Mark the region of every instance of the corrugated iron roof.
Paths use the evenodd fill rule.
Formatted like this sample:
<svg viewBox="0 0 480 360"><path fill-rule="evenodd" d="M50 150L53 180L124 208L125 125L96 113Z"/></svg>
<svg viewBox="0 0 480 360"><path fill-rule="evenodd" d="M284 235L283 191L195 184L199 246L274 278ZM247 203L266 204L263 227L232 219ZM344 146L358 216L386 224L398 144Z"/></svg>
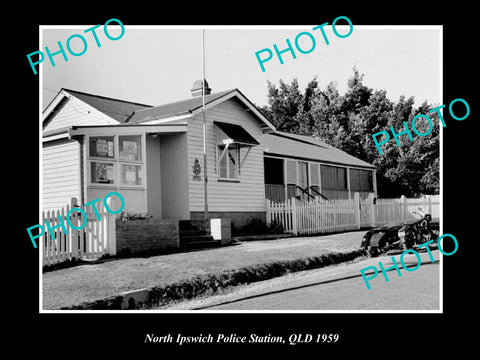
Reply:
<svg viewBox="0 0 480 360"><path fill-rule="evenodd" d="M150 107L152 106L143 104L137 103L90 94L68 89L62 89L71 94L103 113L120 122L121 123L125 123L126 121L133 112L142 109L152 108Z"/></svg>
<svg viewBox="0 0 480 360"><path fill-rule="evenodd" d="M128 121L128 123L134 123L157 119L171 115L178 115L193 111L202 107L202 96L197 96L187 99L152 107L145 109L140 109L136 111ZM205 103L207 104L227 94L236 90L235 89L209 94L205 96Z"/></svg>
<svg viewBox="0 0 480 360"><path fill-rule="evenodd" d="M294 134L276 131L275 133L268 133L263 135L263 146L266 154L305 159L336 164L348 165L369 168L375 168L374 166L349 154L323 142L308 136Z"/></svg>
<svg viewBox="0 0 480 360"><path fill-rule="evenodd" d="M67 89L62 89L123 124L129 124L138 123L171 115L182 114L193 111L202 107L202 97L199 96L184 100L157 106L153 106L100 96ZM374 166L310 136L275 131L272 133L265 133L263 137L263 147L266 154L297 158L314 160L329 163L355 166L367 168L375 168ZM206 95L205 100L207 104L239 89L231 89Z"/></svg>

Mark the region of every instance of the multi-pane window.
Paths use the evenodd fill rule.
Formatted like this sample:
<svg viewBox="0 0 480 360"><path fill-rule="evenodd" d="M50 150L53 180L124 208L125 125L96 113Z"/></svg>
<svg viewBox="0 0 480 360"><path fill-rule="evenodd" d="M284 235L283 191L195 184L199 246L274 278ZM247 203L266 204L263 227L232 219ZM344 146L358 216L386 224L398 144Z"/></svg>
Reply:
<svg viewBox="0 0 480 360"><path fill-rule="evenodd" d="M90 170L90 184L98 184L128 186L143 186L143 175L142 142L140 135L116 135L112 136L90 136L88 142L88 158Z"/></svg>
<svg viewBox="0 0 480 360"><path fill-rule="evenodd" d="M91 182L97 184L115 184L115 165L112 161L114 158L114 136L93 136L89 138L89 159L96 159L90 161L91 178Z"/></svg>
<svg viewBox="0 0 480 360"><path fill-rule="evenodd" d="M141 139L140 135L129 135L127 136L118 136L119 144L119 154L120 176L120 185L135 185L139 186L142 185L142 176Z"/></svg>
<svg viewBox="0 0 480 360"><path fill-rule="evenodd" d="M218 146L219 170L219 179L237 180L239 173L239 148L238 144L230 144L224 154L225 146Z"/></svg>
<svg viewBox="0 0 480 360"><path fill-rule="evenodd" d="M358 191L369 192L373 191L373 176L372 171L367 170L355 169L350 169L350 186L352 191Z"/></svg>
<svg viewBox="0 0 480 360"><path fill-rule="evenodd" d="M347 190L347 179L346 168L325 165L321 165L321 186L322 190Z"/></svg>

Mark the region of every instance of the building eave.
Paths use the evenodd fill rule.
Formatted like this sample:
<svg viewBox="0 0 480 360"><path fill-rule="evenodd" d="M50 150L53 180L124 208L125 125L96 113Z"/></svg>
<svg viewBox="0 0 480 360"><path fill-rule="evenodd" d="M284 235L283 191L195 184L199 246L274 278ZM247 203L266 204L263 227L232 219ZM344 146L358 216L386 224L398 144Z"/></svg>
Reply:
<svg viewBox="0 0 480 360"><path fill-rule="evenodd" d="M127 125L121 124L119 125L104 125L82 126L73 126L68 129L68 134L70 138L77 136L89 135L116 134L122 135L124 134L147 133L170 133L187 132L187 124L153 124L149 125L137 124L133 124Z"/></svg>
<svg viewBox="0 0 480 360"><path fill-rule="evenodd" d="M328 165L345 167L362 169L375 170L376 168L375 166L370 164L366 165L362 165L345 162L332 161L323 159L318 159L310 157L302 157L298 156L279 153L269 152L268 149L264 149L264 156L266 157L279 158L295 160L307 161L327 164Z"/></svg>

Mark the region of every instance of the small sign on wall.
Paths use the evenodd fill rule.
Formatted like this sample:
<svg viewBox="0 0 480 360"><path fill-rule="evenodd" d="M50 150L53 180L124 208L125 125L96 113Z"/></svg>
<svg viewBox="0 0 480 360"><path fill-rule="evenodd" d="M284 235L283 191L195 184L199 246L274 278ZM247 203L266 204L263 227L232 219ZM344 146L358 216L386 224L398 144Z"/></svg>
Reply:
<svg viewBox="0 0 480 360"><path fill-rule="evenodd" d="M201 171L201 166L199 160L196 158L192 167L193 173L193 180L198 181L202 180L201 179L201 175L200 177Z"/></svg>

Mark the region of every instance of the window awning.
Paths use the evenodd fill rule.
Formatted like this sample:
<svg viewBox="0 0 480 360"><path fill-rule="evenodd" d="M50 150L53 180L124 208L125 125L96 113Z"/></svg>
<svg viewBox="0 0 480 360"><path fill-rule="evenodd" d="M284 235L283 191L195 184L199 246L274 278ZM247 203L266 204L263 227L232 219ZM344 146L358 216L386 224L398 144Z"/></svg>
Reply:
<svg viewBox="0 0 480 360"><path fill-rule="evenodd" d="M214 121L214 123L221 132L217 132L217 140L219 144L222 144L224 140L231 140L231 142L236 143L241 145L245 145L252 146L259 145L259 142L251 135L240 125L226 123L222 122Z"/></svg>

